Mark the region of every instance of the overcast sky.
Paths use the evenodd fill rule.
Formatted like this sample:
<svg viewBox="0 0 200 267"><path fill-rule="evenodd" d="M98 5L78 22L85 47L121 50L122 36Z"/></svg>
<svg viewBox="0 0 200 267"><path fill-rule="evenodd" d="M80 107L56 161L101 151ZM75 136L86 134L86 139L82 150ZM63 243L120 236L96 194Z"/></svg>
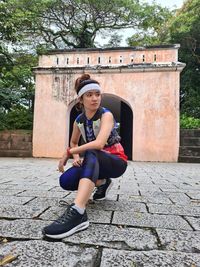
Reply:
<svg viewBox="0 0 200 267"><path fill-rule="evenodd" d="M181 8L181 7L186 0L153 0L157 3L163 6L163 7L167 7L171 9ZM127 46L127 45L126 41L127 37L131 36L134 32L132 29L128 29L126 30L118 31L120 34L124 36L122 42L121 41L121 46ZM97 37L96 40L100 45L102 45L108 43L109 38L102 39L101 37ZM152 0L141 0L144 2L152 3L154 1Z"/></svg>
<svg viewBox="0 0 200 267"><path fill-rule="evenodd" d="M183 5L184 1L185 0L155 0L155 2L161 4L163 6L167 6L165 7L171 8L173 9L175 5L175 8L179 8ZM143 0L143 1L151 3L152 2L154 1L150 0Z"/></svg>

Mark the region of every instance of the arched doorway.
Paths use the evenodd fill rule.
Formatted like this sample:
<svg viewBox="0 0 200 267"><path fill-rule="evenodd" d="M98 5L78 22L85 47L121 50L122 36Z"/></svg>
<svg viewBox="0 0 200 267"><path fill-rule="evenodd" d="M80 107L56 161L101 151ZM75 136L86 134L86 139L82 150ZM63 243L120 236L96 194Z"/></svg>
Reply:
<svg viewBox="0 0 200 267"><path fill-rule="evenodd" d="M67 145L70 145L70 141L72 133L73 128L73 124L76 118L81 112L79 109L77 109L76 103L71 110L70 114L70 118L69 133L69 144ZM80 137L79 144L79 145L83 143L82 137L81 139Z"/></svg>
<svg viewBox="0 0 200 267"><path fill-rule="evenodd" d="M102 99L102 105L112 111L113 114L116 121L119 125L119 133L121 137L121 144L123 145L125 152L128 157L129 160L132 160L132 147L133 143L132 139L133 129L133 113L131 108L130 107L124 100L117 96L109 94L103 94Z"/></svg>
<svg viewBox="0 0 200 267"><path fill-rule="evenodd" d="M128 104L124 102L121 98L110 94L103 94L102 97L102 106L103 106L109 109L113 114L115 119L119 126L119 133L121 137L121 142L125 150L126 155L127 155L129 160L132 160L132 147L133 141L132 143L133 123L133 113L131 109ZM70 113L70 123L69 140L70 140L72 132L73 127L73 123L75 119L81 112L77 110L76 106L73 106ZM83 142L82 138L79 143L79 145L83 143Z"/></svg>

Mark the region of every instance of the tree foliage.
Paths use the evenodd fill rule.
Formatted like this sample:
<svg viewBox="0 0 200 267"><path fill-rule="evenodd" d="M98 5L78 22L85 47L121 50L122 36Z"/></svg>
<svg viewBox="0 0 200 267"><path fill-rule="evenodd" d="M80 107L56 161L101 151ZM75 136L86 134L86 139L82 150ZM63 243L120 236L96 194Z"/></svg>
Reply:
<svg viewBox="0 0 200 267"><path fill-rule="evenodd" d="M21 118L21 125L22 129L26 125L30 125L32 119L27 122L27 124L24 123L24 118L32 118L34 101L34 81L32 72L31 67L35 66L37 61L36 56L25 54L21 54L17 53L17 55L13 54L13 55L9 54L9 61L6 56L3 62L1 62L0 67L0 102L1 124L0 129L11 128L11 122L14 121L14 115L15 115ZM13 128L20 127L19 119L17 123L13 123ZM12 116L13 120L9 120ZM2 125L4 120L4 126ZM21 117L20 116L20 111L21 113ZM27 114L26 116L23 114Z"/></svg>
<svg viewBox="0 0 200 267"><path fill-rule="evenodd" d="M175 12L176 11L171 11L167 8L161 6L155 3L151 4L153 5L146 4L146 11L147 9L146 15L140 25L138 29L131 37L127 38L127 41L130 46L139 46L164 44L169 42L169 26L168 24L170 20L173 16Z"/></svg>
<svg viewBox="0 0 200 267"><path fill-rule="evenodd" d="M170 29L171 38L171 42L180 43L181 47L179 51L179 60L186 63L186 67L183 71L181 77L181 112L193 117L200 118L200 21L199 17L200 11L200 2L197 0L188 0L178 12L171 22Z"/></svg>
<svg viewBox="0 0 200 267"><path fill-rule="evenodd" d="M23 113L25 108L29 113L33 112L34 94L34 82L31 68L37 64L37 59L36 52L43 53L45 49L80 48L95 47L97 34L110 36L107 46L120 46L121 37L116 31L120 29L131 28L137 32L128 39L128 44L132 46L143 45L150 45L172 43L180 43L181 47L179 51L179 60L188 64L181 74L181 112L189 116L200 117L200 72L200 21L199 17L200 9L200 4L199 0L187 0L180 10L170 11L153 2L154 4L142 3L137 0L100 0L0 0L0 109L1 115L10 113L15 114Z"/></svg>
<svg viewBox="0 0 200 267"><path fill-rule="evenodd" d="M179 61L186 63L186 67L181 74L181 113L195 118L200 118L200 21L199 17L200 11L200 0L187 0L181 9L172 11L170 14L167 10L163 9L159 16L151 16L154 22L152 27L147 27L145 31L143 30L137 32L132 36L128 40L129 45L137 46L138 45L153 45L158 44L179 43L181 46L179 50Z"/></svg>
<svg viewBox="0 0 200 267"><path fill-rule="evenodd" d="M157 5L149 5L145 3L140 4L138 0L100 0L7 0L4 4L11 15L9 18L9 26L12 22L17 20L17 29L13 32L19 34L19 39L23 37L23 41L30 42L30 36L33 37L37 45L47 45L53 48L80 48L94 47L97 34L105 34L105 30L114 30L126 28L148 28L151 24L151 27L158 28L156 25L161 24L167 10L162 8Z"/></svg>

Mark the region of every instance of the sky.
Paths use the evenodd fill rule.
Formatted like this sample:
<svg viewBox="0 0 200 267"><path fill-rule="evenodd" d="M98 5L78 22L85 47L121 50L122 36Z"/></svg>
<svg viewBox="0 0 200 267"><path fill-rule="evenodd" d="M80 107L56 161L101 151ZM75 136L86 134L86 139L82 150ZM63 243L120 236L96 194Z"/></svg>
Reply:
<svg viewBox="0 0 200 267"><path fill-rule="evenodd" d="M164 7L166 6L167 7L171 9L171 8L174 9L174 7L177 8L179 8L183 5L184 1L185 0L155 0L155 2L163 6ZM149 3L150 3L153 1L151 0L142 0Z"/></svg>
<svg viewBox="0 0 200 267"><path fill-rule="evenodd" d="M177 8L181 8L185 0L154 0L154 2L158 3L159 4L164 7L166 7L172 9L172 10ZM134 32L132 29L129 29L125 30L120 31L122 32L117 31L122 35L123 35L123 39L120 45L121 46L127 46L127 45L126 41L127 37L131 36ZM102 39L101 37L97 37L96 41L102 45L107 43L109 39L109 38ZM153 1L153 0L143 0L143 2L152 3Z"/></svg>

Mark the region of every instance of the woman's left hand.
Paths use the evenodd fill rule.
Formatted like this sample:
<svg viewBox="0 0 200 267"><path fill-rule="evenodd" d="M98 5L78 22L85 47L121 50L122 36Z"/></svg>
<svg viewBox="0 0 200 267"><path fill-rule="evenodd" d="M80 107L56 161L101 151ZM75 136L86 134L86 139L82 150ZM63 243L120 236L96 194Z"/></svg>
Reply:
<svg viewBox="0 0 200 267"><path fill-rule="evenodd" d="M83 159L76 159L78 160L74 160L72 164L73 166L77 167L81 167L82 165Z"/></svg>

